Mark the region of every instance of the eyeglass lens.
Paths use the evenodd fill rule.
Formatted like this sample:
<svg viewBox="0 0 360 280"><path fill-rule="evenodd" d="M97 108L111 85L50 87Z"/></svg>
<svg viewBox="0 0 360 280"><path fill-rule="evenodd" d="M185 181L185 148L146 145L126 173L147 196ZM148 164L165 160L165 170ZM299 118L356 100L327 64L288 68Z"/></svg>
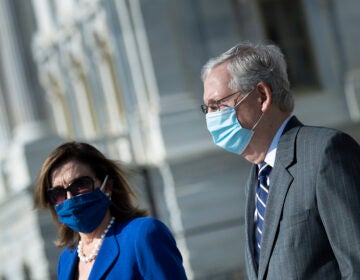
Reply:
<svg viewBox="0 0 360 280"><path fill-rule="evenodd" d="M220 110L221 102L225 100L238 93L240 93L240 91L238 91L233 93L232 93L220 99L215 101L213 104L209 105L203 104L200 106L203 113L206 114L208 113L209 109L209 107L215 111L219 111Z"/></svg>
<svg viewBox="0 0 360 280"><path fill-rule="evenodd" d="M206 114L208 113L208 106L204 104L203 104L200 106L203 113Z"/></svg>
<svg viewBox="0 0 360 280"><path fill-rule="evenodd" d="M67 199L67 194L68 190L70 192L72 196L75 196L91 192L94 188L94 181L91 177L85 176L76 179L69 184L66 188L62 186L58 186L51 188L47 190L47 194L49 202L53 205L57 205L61 203L65 200Z"/></svg>

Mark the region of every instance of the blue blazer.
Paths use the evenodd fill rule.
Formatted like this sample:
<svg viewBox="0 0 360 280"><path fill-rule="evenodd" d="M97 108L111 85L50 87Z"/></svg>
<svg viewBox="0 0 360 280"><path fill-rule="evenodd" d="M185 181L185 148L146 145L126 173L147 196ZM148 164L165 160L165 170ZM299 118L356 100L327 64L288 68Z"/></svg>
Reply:
<svg viewBox="0 0 360 280"><path fill-rule="evenodd" d="M93 265L89 279L118 279L122 280L151 279L158 280L165 279L178 280L187 279L182 263L182 258L175 241L168 228L161 222L156 219L147 217L133 219L126 222L116 222L111 228L104 239L101 247ZM67 248L61 253L58 265L58 280L72 279L77 268L78 260L76 248L72 250Z"/></svg>

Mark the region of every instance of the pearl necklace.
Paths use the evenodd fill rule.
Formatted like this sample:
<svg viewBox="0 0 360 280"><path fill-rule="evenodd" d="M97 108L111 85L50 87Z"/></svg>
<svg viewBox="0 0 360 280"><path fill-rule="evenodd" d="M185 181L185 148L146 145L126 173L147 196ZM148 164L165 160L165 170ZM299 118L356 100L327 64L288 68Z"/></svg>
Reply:
<svg viewBox="0 0 360 280"><path fill-rule="evenodd" d="M95 259L97 255L103 241L107 233L111 227L114 222L115 218L113 217L112 217L103 233L102 234L100 238L94 246L94 248L90 254L91 255L85 256L83 253L83 244L81 240L79 241L77 250L78 256L80 260L81 261L86 263L90 262Z"/></svg>

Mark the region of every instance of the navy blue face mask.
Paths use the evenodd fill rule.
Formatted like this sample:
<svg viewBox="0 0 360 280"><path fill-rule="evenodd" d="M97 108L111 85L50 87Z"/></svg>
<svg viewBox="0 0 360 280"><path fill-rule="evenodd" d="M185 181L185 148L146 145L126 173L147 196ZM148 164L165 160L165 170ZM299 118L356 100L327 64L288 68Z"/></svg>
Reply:
<svg viewBox="0 0 360 280"><path fill-rule="evenodd" d="M89 233L94 231L100 224L104 218L108 209L110 205L110 198L103 193L102 189L105 185L107 177L104 181L102 186L89 193L84 194L76 196L66 200L59 205L55 206L55 210L57 214L58 218L60 222L66 225L76 232Z"/></svg>

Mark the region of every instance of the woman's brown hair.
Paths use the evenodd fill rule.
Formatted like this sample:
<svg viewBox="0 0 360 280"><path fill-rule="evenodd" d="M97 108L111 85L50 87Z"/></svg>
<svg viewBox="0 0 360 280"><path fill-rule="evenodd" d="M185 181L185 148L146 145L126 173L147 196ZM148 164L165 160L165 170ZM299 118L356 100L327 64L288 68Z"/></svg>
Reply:
<svg viewBox="0 0 360 280"><path fill-rule="evenodd" d="M79 142L67 142L56 148L47 158L43 164L39 174L35 190L34 200L35 208L40 209L49 209L58 228L59 239L54 243L59 247L69 246L74 247L77 243L79 239L79 234L63 224L59 222L54 206L49 203L46 193L48 188L50 188L52 183L51 178L53 171L70 160L75 160L90 167L96 176L100 181L104 180L107 174L111 183L111 196L110 213L117 221L124 221L133 218L147 216L147 211L138 208L134 204L134 200L136 196L129 184L127 177L128 174L123 166L119 162L107 158L98 150L90 144Z"/></svg>

